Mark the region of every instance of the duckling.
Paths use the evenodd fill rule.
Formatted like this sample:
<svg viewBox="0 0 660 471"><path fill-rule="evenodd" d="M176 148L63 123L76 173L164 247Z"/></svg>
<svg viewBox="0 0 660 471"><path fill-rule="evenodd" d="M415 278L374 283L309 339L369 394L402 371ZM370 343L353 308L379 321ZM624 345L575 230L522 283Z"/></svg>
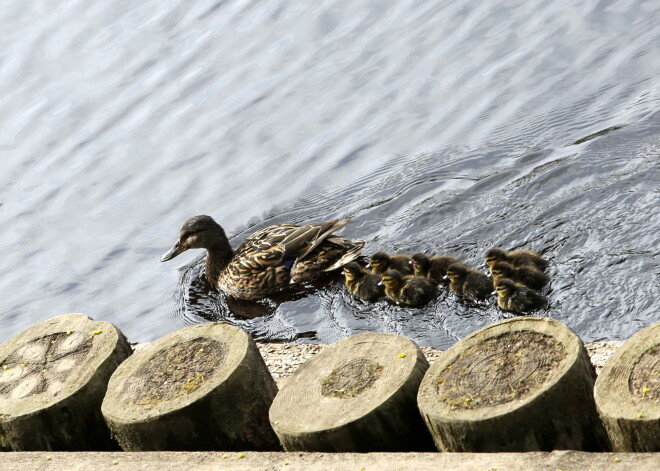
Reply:
<svg viewBox="0 0 660 471"><path fill-rule="evenodd" d="M491 295L493 287L491 280L488 276L481 272L461 263L454 263L447 268L447 276L450 281L449 289L462 296L474 301L479 300L483 300L487 298Z"/></svg>
<svg viewBox="0 0 660 471"><path fill-rule="evenodd" d="M412 264L415 276L425 277L433 283L438 284L442 282L447 273L447 268L452 264L461 262L457 258L449 256L432 256L430 257L422 253L417 253L412 256Z"/></svg>
<svg viewBox="0 0 660 471"><path fill-rule="evenodd" d="M384 274L387 270L392 269L399 271L403 275L413 275L413 266L409 263L413 260L409 255L403 254L390 255L385 252L381 251L375 253L371 256L370 263L373 272L377 274Z"/></svg>
<svg viewBox="0 0 660 471"><path fill-rule="evenodd" d="M549 282L549 276L532 265L525 265L516 267L506 262L500 261L493 264L490 269L493 279L493 284L496 284L501 278L507 278L533 289L539 290Z"/></svg>
<svg viewBox="0 0 660 471"><path fill-rule="evenodd" d="M382 282L385 287L385 294L392 300L399 304L411 307L419 307L423 306L432 300L437 295L437 287L424 278L418 277L412 275L404 276L397 270L389 270L382 276Z"/></svg>
<svg viewBox="0 0 660 471"><path fill-rule="evenodd" d="M314 280L326 272L338 269L358 256L365 243L360 240L346 240L332 234L346 225L350 221L337 219L304 225L284 224L269 226L254 233L234 252L222 227L209 216L202 215L190 218L182 226L178 240L172 248L161 257L161 261L168 261L190 248L205 248L207 252L205 264L205 276L208 281L229 296L239 299L259 299L273 294L291 283L306 283Z"/></svg>
<svg viewBox="0 0 660 471"><path fill-rule="evenodd" d="M356 297L364 301L371 302L375 302L384 295L384 287L381 281L381 275L373 274L368 270L362 267L357 262L351 262L343 266L343 274L345 278L345 284L348 290Z"/></svg>
<svg viewBox="0 0 660 471"><path fill-rule="evenodd" d="M544 272L550 262L544 259L537 253L533 251L513 251L507 252L498 248L492 248L486 253L485 258L486 263L490 268L495 262L502 261L507 262L516 267L526 265L531 265Z"/></svg>
<svg viewBox="0 0 660 471"><path fill-rule="evenodd" d="M502 278L497 282L495 287L498 298L497 297L498 306L505 311L518 313L522 313L545 307L547 304L547 298L537 291L506 278Z"/></svg>

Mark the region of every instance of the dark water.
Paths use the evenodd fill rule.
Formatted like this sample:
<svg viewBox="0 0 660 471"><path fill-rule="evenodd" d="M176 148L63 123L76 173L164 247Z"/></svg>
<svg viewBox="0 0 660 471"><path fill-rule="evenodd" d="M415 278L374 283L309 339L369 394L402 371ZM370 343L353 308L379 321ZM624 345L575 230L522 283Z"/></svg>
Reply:
<svg viewBox="0 0 660 471"><path fill-rule="evenodd" d="M403 309L384 303L366 305L351 298L337 281L299 294L296 299L228 308L220 295L205 290L197 268L177 270L195 260L190 252L165 265L158 258L175 240L182 221L195 214L210 214L223 225L236 245L257 228L276 223L352 217L341 235L367 240L366 255L379 250L449 253L476 265L490 246L539 249L551 262L550 308L542 314L564 321L587 340L624 338L658 320L660 204L660 1L650 1L504 1L320 1L50 2L15 0L0 6L0 210L2 258L0 317L1 341L42 318L79 311L116 324L133 340L150 340L204 317L224 319L245 327L262 340L332 341L356 332L375 330L405 334L422 344L446 347L479 327L505 317L495 306L471 307L446 292L424 310Z"/></svg>

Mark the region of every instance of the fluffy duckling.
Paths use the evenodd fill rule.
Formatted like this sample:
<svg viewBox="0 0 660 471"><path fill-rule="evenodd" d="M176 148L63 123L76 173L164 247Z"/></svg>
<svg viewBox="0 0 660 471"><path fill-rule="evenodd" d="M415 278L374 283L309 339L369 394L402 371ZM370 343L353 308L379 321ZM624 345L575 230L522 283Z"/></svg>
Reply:
<svg viewBox="0 0 660 471"><path fill-rule="evenodd" d="M481 272L461 263L454 263L447 268L447 276L450 281L449 288L457 294L474 301L479 300L483 300L487 298L491 295L493 289L493 285L491 280L488 276Z"/></svg>
<svg viewBox="0 0 660 471"><path fill-rule="evenodd" d="M437 287L424 278L413 276L412 275L404 276L397 270L388 270L382 277L382 282L385 287L385 294L392 300L399 304L411 307L420 307L425 305L433 299L437 293Z"/></svg>
<svg viewBox="0 0 660 471"><path fill-rule="evenodd" d="M426 278L433 283L438 284L442 282L447 273L447 268L454 263L460 263L460 260L450 256L428 256L422 253L417 253L412 256L412 261L411 261L414 271L414 275L417 276Z"/></svg>
<svg viewBox="0 0 660 471"><path fill-rule="evenodd" d="M390 269L396 270L405 275L413 275L413 268L410 262L413 259L408 255L403 254L391 255L387 254L386 252L381 251L376 253L371 256L370 263L373 272L377 274L383 274Z"/></svg>
<svg viewBox="0 0 660 471"><path fill-rule="evenodd" d="M495 287L497 295L498 306L505 311L519 313L523 313L547 306L547 298L537 291L506 278L498 280Z"/></svg>
<svg viewBox="0 0 660 471"><path fill-rule="evenodd" d="M363 301L372 302L376 301L384 295L384 287L381 283L381 275L373 274L368 270L362 267L357 262L351 262L343 266L343 274L345 278L345 284L348 290L355 296Z"/></svg>
<svg viewBox="0 0 660 471"><path fill-rule="evenodd" d="M547 267L549 262L541 257L539 254L533 251L526 251L524 250L507 252L498 248L492 248L486 253L485 258L486 263L490 268L495 262L502 261L509 263L515 267L527 265L532 265L544 272Z"/></svg>
<svg viewBox="0 0 660 471"><path fill-rule="evenodd" d="M506 262L497 262L492 265L490 269L493 279L493 284L496 284L500 279L507 278L524 285L535 290L539 290L549 282L549 276L532 265L527 265L516 267Z"/></svg>

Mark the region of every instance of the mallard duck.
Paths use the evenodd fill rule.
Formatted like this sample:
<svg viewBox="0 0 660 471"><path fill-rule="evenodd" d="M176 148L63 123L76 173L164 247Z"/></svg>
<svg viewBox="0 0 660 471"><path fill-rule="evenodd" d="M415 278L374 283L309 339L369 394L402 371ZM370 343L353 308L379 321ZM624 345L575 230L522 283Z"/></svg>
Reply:
<svg viewBox="0 0 660 471"><path fill-rule="evenodd" d="M415 276L420 276L428 279L433 283L438 284L442 282L447 273L447 268L454 263L460 263L460 260L454 257L448 256L428 256L422 253L417 253L412 256L412 264Z"/></svg>
<svg viewBox="0 0 660 471"><path fill-rule="evenodd" d="M462 263L454 263L447 268L447 276L450 281L449 289L459 295L474 301L488 298L492 294L493 286L491 279L483 273L477 270L473 269Z"/></svg>
<svg viewBox="0 0 660 471"><path fill-rule="evenodd" d="M384 274L387 270L392 269L399 271L402 275L409 275L413 274L413 266L409 263L413 260L409 255L403 254L390 255L385 252L381 251L375 253L371 256L370 263L373 273L380 274Z"/></svg>
<svg viewBox="0 0 660 471"><path fill-rule="evenodd" d="M493 277L493 283L496 284L501 278L507 278L533 289L538 290L545 286L549 280L549 276L532 265L525 265L516 267L506 262L496 262L491 266L490 271Z"/></svg>
<svg viewBox="0 0 660 471"><path fill-rule="evenodd" d="M382 282L385 287L385 293L387 297L399 304L411 307L419 307L423 306L432 300L437 295L437 287L424 278L411 275L403 276L398 270L388 270L382 277Z"/></svg>
<svg viewBox="0 0 660 471"><path fill-rule="evenodd" d="M485 258L486 263L490 268L495 263L499 261L507 262L516 267L527 265L532 265L544 272L547 267L549 262L541 257L539 254L533 251L513 251L507 252L498 248L492 248L486 253Z"/></svg>
<svg viewBox="0 0 660 471"><path fill-rule="evenodd" d="M339 268L357 257L365 242L359 240L349 241L332 234L346 225L348 220L333 220L313 223L305 225L283 224L267 227L253 233L234 253L222 227L210 217L202 215L190 218L182 226L178 241L160 260L167 261L192 248L207 248L205 275L208 281L226 294L239 299L258 299L271 295L291 283L304 283L312 281L323 273Z"/></svg>
<svg viewBox="0 0 660 471"><path fill-rule="evenodd" d="M547 306L547 298L537 291L506 278L501 278L497 283L495 287L498 305L502 310L510 312L523 313Z"/></svg>
<svg viewBox="0 0 660 471"><path fill-rule="evenodd" d="M374 302L384 295L384 287L381 283L381 276L372 273L355 262L351 262L343 266L343 272L345 279L345 284L348 290L355 296L363 301Z"/></svg>

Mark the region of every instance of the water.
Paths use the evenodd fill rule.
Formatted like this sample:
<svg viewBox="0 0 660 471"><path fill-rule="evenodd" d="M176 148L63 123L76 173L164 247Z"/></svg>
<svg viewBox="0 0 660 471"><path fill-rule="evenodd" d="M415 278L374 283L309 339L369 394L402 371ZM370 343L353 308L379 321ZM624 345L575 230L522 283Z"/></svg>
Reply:
<svg viewBox="0 0 660 471"><path fill-rule="evenodd" d="M352 217L341 235L367 240L366 255L379 250L449 253L477 266L490 246L539 249L551 262L550 309L541 313L567 323L585 339L622 339L660 319L656 304L659 298L660 62L660 1L545 2L541 1L296 1L54 2L14 0L0 6L0 205L2 259L0 341L33 323L65 312L82 312L116 324L133 340L150 340L203 318L224 319L244 327L261 340L332 341L367 329L405 334L422 344L444 348L478 328L506 316L493 306L471 307L447 292L421 310L357 302L335 281L290 299L233 307L202 285L192 251L164 265L157 260L175 241L181 223L194 214L210 214L224 226L236 246L253 231L269 224Z"/></svg>

